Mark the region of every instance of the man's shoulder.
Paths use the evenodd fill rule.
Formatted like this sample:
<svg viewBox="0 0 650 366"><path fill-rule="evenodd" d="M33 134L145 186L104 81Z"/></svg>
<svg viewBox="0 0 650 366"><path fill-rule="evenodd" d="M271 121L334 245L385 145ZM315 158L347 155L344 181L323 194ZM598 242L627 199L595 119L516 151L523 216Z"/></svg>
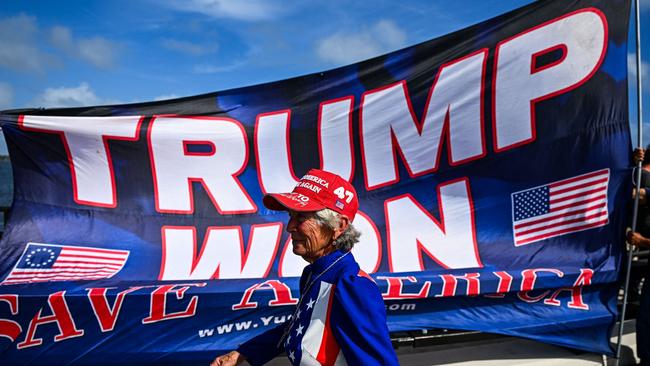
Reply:
<svg viewBox="0 0 650 366"><path fill-rule="evenodd" d="M371 290L373 291L378 288L376 283L374 279L366 272L361 269L355 261L355 266L348 266L344 267L337 277L337 283L339 287L343 287L349 289L364 290Z"/></svg>

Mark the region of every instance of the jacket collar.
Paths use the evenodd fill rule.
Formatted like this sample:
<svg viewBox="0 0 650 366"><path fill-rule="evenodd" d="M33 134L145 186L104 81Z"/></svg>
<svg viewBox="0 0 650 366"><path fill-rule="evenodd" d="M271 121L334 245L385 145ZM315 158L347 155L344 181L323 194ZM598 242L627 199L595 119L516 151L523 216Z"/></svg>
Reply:
<svg viewBox="0 0 650 366"><path fill-rule="evenodd" d="M309 266L312 273L319 274L321 273L347 253L343 251L339 250L335 250L335 251L319 258L311 264Z"/></svg>

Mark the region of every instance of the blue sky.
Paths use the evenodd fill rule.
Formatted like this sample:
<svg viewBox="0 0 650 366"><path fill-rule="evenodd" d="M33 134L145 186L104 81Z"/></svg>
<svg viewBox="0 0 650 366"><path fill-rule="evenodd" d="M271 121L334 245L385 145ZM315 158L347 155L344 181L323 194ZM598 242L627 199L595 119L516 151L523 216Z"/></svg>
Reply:
<svg viewBox="0 0 650 366"><path fill-rule="evenodd" d="M443 35L530 3L525 0L392 1L332 0L327 1L261 0L173 0L55 1L17 0L0 2L0 110L27 107L63 107L148 101L187 96L292 77L345 65ZM650 85L650 0L641 1L645 87ZM645 120L650 121L650 95L648 86L644 92ZM636 105L632 104L631 120L636 120ZM629 64L634 67L634 54L629 54ZM648 129L644 141L650 141L650 127ZM7 149L0 145L0 154Z"/></svg>

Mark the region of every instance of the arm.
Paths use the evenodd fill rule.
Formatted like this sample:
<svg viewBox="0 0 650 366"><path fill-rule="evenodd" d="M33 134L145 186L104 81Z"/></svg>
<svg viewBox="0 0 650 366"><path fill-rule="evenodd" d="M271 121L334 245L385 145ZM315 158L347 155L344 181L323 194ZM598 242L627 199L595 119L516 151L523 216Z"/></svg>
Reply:
<svg viewBox="0 0 650 366"><path fill-rule="evenodd" d="M246 361L253 366L265 364L273 358L280 354L282 350L276 347L277 343L282 335L284 329L284 325L279 325L255 337L240 345L238 349L217 357L211 364L211 366L234 366L239 365Z"/></svg>
<svg viewBox="0 0 650 366"><path fill-rule="evenodd" d="M213 361L210 366L234 366L239 365L243 362L246 361L246 357L241 354L237 351L232 351L228 353L217 357Z"/></svg>
<svg viewBox="0 0 650 366"><path fill-rule="evenodd" d="M650 248L650 239L646 238L640 234L641 233L629 231L627 234L628 243L634 246L644 248Z"/></svg>
<svg viewBox="0 0 650 366"><path fill-rule="evenodd" d="M639 148L635 148L633 154L633 162L635 166L639 166L639 164L643 162L645 150ZM638 193L639 195L639 204L643 205L647 205L646 194L646 188L641 188ZM633 200L637 194L637 189L633 187L632 198ZM635 175L636 177L636 172Z"/></svg>
<svg viewBox="0 0 650 366"><path fill-rule="evenodd" d="M244 360L248 361L251 366L263 365L284 352L284 346L282 345L278 346L278 343L284 334L285 327L289 325L287 324L281 324L255 337L240 345L236 351L238 355L244 356ZM306 279L305 274L309 267L308 266L303 269L303 273L300 279L300 289L303 290Z"/></svg>
<svg viewBox="0 0 650 366"><path fill-rule="evenodd" d="M391 342L386 322L385 306L377 285L369 278L353 275L341 279L337 285L332 306L332 331L348 364L353 365L398 365L398 361Z"/></svg>
<svg viewBox="0 0 650 366"><path fill-rule="evenodd" d="M639 204L644 206L647 205L647 188L640 188L639 191ZM633 188L632 200L633 199L634 199L637 193L635 188Z"/></svg>
<svg viewBox="0 0 650 366"><path fill-rule="evenodd" d="M238 350L232 351L243 355L245 360L249 362L252 366L261 365L266 363L283 352L285 350L281 347L277 347L277 344L282 336L284 331L285 324L281 324L253 338L239 346Z"/></svg>
<svg viewBox="0 0 650 366"><path fill-rule="evenodd" d="M638 165L638 164L643 162L644 158L644 153L646 152L642 149L637 147L637 148L634 149L633 154L633 161L634 165Z"/></svg>

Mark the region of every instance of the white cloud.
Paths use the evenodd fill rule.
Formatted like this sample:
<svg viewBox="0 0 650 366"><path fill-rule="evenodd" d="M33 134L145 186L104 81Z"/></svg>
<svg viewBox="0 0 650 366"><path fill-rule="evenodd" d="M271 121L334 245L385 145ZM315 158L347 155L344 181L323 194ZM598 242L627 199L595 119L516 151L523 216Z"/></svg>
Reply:
<svg viewBox="0 0 650 366"><path fill-rule="evenodd" d="M38 73L45 73L47 69L61 64L60 60L43 50L39 40L43 38L48 39L52 45L70 56L82 59L100 68L106 68L111 67L121 46L116 43L101 37L75 39L69 28L62 26L54 26L48 32L40 30L35 17L21 14L17 16L0 19L0 67L5 67L15 71Z"/></svg>
<svg viewBox="0 0 650 366"><path fill-rule="evenodd" d="M154 97L153 101L160 101L174 99L180 98L180 96L175 94L168 94L166 95L162 95Z"/></svg>
<svg viewBox="0 0 650 366"><path fill-rule="evenodd" d="M317 54L322 60L339 65L353 63L379 55L399 48L405 46L406 38L406 33L391 21L386 20L382 20L371 27L355 34L344 32L340 32L319 41L316 50Z"/></svg>
<svg viewBox="0 0 650 366"><path fill-rule="evenodd" d="M349 36L338 33L320 41L317 48L317 53L320 58L326 61L337 64L346 64L351 63L372 57L380 54L379 46L375 40L370 36L366 34L360 34L353 36Z"/></svg>
<svg viewBox="0 0 650 366"><path fill-rule="evenodd" d="M11 108L13 103L14 94L13 89L10 84L4 82L0 82L0 109L4 109Z"/></svg>
<svg viewBox="0 0 650 366"><path fill-rule="evenodd" d="M56 60L50 55L40 51L37 46L37 41L38 25L34 16L21 15L0 19L0 65L15 71L43 73L46 67L56 63Z"/></svg>
<svg viewBox="0 0 650 366"><path fill-rule="evenodd" d="M393 48L404 46L406 42L406 33L395 24L391 21L386 20L382 20L377 23L372 29L373 33L377 36L383 39L383 43L388 47Z"/></svg>
<svg viewBox="0 0 650 366"><path fill-rule="evenodd" d="M288 4L275 0L249 0L245 1L237 0L168 0L167 5L178 10L203 14L215 18L229 18L247 21L253 21L266 20L275 18L292 7Z"/></svg>
<svg viewBox="0 0 650 366"><path fill-rule="evenodd" d="M170 50L176 51L189 54L196 56L199 56L204 54L216 52L219 46L215 43L210 45L202 45L200 44L172 39L165 39L161 42L162 46Z"/></svg>
<svg viewBox="0 0 650 366"><path fill-rule="evenodd" d="M247 61L240 61L225 65L220 66L209 64L202 64L194 66L194 73L201 74L212 74L216 73L229 72L239 68L245 65Z"/></svg>
<svg viewBox="0 0 650 366"><path fill-rule="evenodd" d="M102 100L96 96L94 92L86 82L82 82L78 87L70 87L48 88L40 95L36 99L33 104L39 107L51 108L54 107L76 107L102 104Z"/></svg>
<svg viewBox="0 0 650 366"><path fill-rule="evenodd" d="M61 49L68 50L72 50L74 47L71 32L67 27L59 26L54 26L50 31L50 40L53 45Z"/></svg>
<svg viewBox="0 0 650 366"><path fill-rule="evenodd" d="M640 0L641 2L639 4L642 11L650 9L650 1L646 0Z"/></svg>
<svg viewBox="0 0 650 366"><path fill-rule="evenodd" d="M629 78L635 80L636 76L637 69L636 60L636 54L632 53L628 53L627 58L627 63ZM642 60L641 65L641 75L643 80L647 80L650 76L650 64Z"/></svg>
<svg viewBox="0 0 650 366"><path fill-rule="evenodd" d="M630 126L629 124L631 136L632 146L637 147L638 143L638 121L635 116L637 115L635 113L630 116ZM646 121L642 123L642 134L643 140L642 147L650 147L648 143L650 135L650 123Z"/></svg>
<svg viewBox="0 0 650 366"><path fill-rule="evenodd" d="M115 58L115 52L118 48L116 44L101 37L92 37L94 38L80 39L78 42L78 53L81 58L100 68L108 68L112 66Z"/></svg>
<svg viewBox="0 0 650 366"><path fill-rule="evenodd" d="M49 37L52 45L64 51L71 56L79 58L88 62L99 68L109 68L113 66L116 55L120 48L120 45L101 37L83 38L75 39L72 34L69 28L62 26L56 26L51 28Z"/></svg>

